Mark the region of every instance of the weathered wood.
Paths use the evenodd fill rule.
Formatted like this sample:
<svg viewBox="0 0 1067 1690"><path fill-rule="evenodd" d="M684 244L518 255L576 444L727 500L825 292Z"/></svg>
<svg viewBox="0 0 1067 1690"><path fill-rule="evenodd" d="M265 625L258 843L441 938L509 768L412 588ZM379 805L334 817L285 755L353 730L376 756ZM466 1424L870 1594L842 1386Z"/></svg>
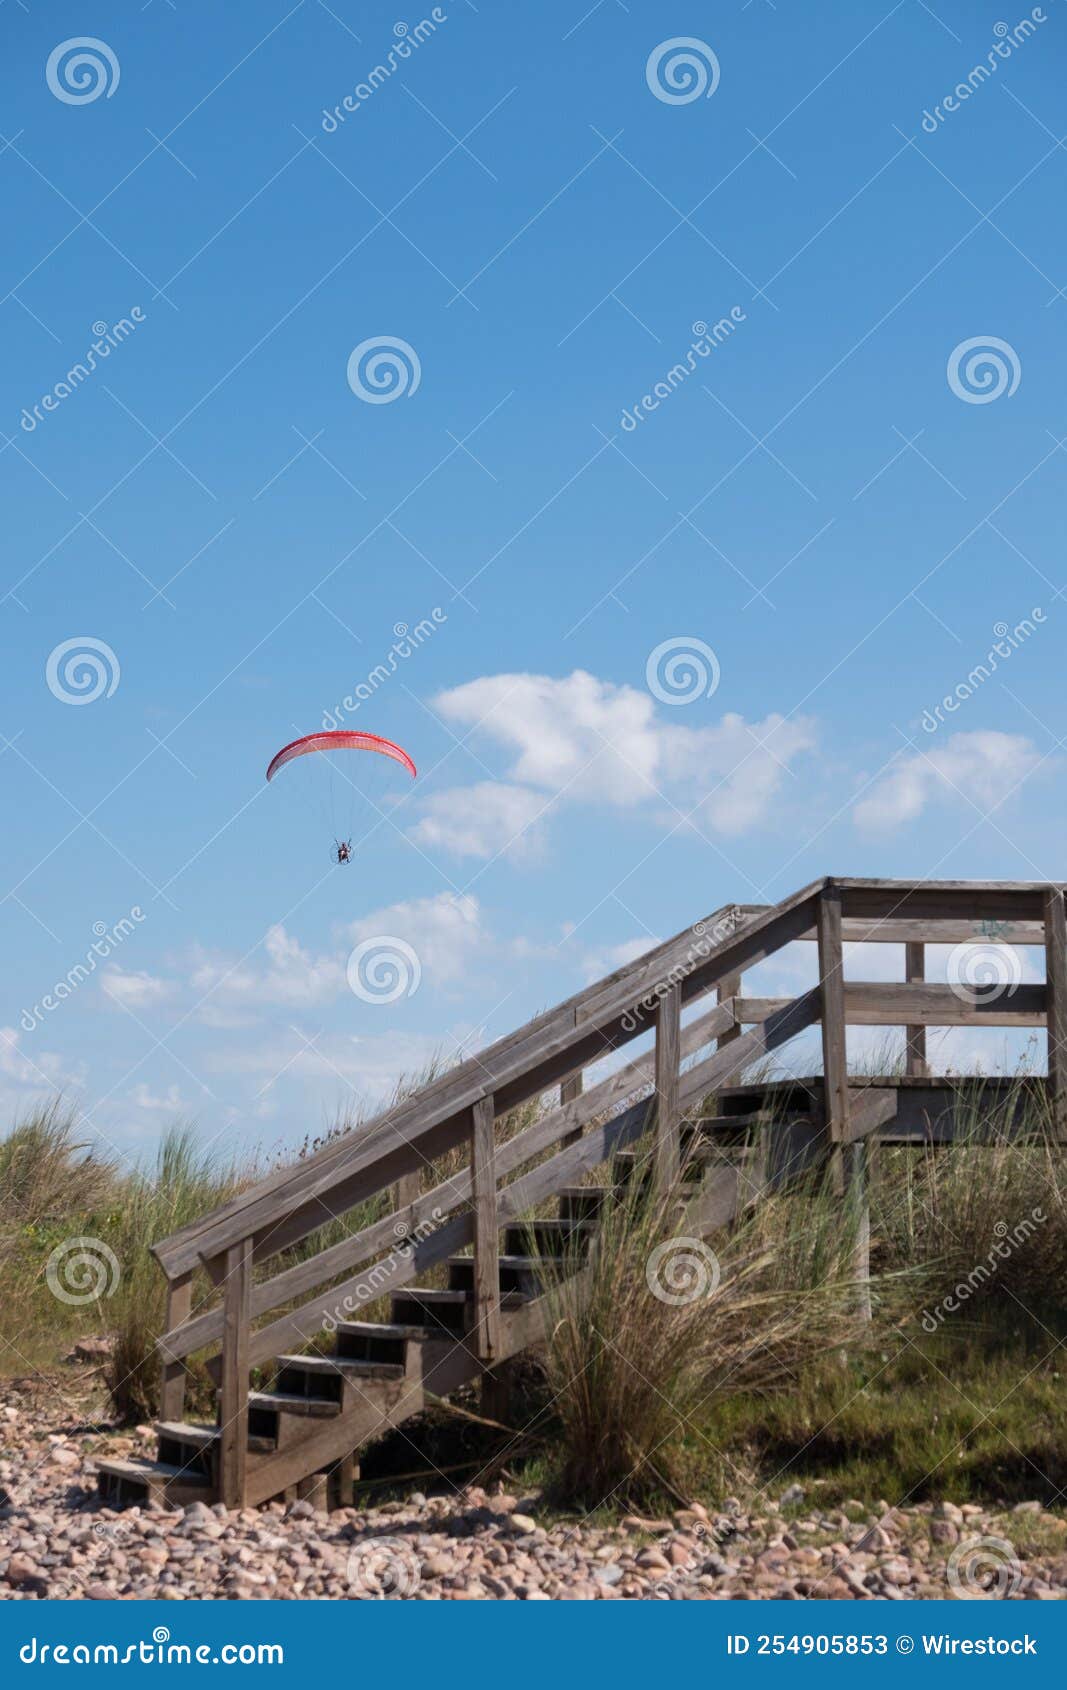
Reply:
<svg viewBox="0 0 1067 1690"><path fill-rule="evenodd" d="M219 1457L219 1496L228 1508L237 1508L245 1506L248 1429L248 1409L250 1306L252 1267L251 1239L245 1239L227 1251L227 1277L225 1286Z"/></svg>
<svg viewBox="0 0 1067 1690"><path fill-rule="evenodd" d="M677 1180L680 1167L680 1142L679 1075L681 1036L681 1003L680 988L676 985L667 988L659 1002L656 1018L655 1071L656 1121L655 1162L656 1176L661 1186L667 1188Z"/></svg>
<svg viewBox="0 0 1067 1690"><path fill-rule="evenodd" d="M905 1064L907 1075L920 1076L927 1074L927 1053L925 1025L913 1022L906 1025L906 1053ZM905 947L905 977L909 986L925 982L925 945L920 942L908 942ZM848 1010L848 992L846 987L846 1014Z"/></svg>
<svg viewBox="0 0 1067 1690"><path fill-rule="evenodd" d="M182 1358L161 1351L160 1418L166 1421L180 1421L184 1419L186 1371ZM166 1310L167 1328L171 1329L182 1325L188 1320L191 1310L193 1275L189 1271L168 1282Z"/></svg>
<svg viewBox="0 0 1067 1690"><path fill-rule="evenodd" d="M846 1204L853 1233L853 1273L856 1283L857 1312L864 1321L872 1320L872 1308L870 1278L870 1242L871 1232L869 1190L872 1140L847 1144L841 1151Z"/></svg>
<svg viewBox="0 0 1067 1690"><path fill-rule="evenodd" d="M817 922L821 1007L821 1032L827 1126L832 1144L838 1147L848 1139L849 1103L846 1044L845 999L842 947L842 894L837 884L830 884L821 893ZM840 1190L844 1183L844 1171L839 1152L835 1150L831 1166L835 1184Z"/></svg>
<svg viewBox="0 0 1067 1690"><path fill-rule="evenodd" d="M495 1164L494 1109L492 1097L485 1097L473 1106L471 1134L471 1164L474 1219L474 1335L480 1359L490 1366L500 1355L499 1220L497 1210L497 1177Z"/></svg>
<svg viewBox="0 0 1067 1690"><path fill-rule="evenodd" d="M717 988L717 1000L720 1006L742 998L743 977L741 973L736 972L722 979ZM736 1020L733 1027L719 1037L716 1050L721 1051L742 1037L742 1024ZM740 1077L739 1073L732 1073L725 1079L724 1084L732 1084Z"/></svg>
<svg viewBox="0 0 1067 1690"><path fill-rule="evenodd" d="M402 1176L395 1186L395 1207L399 1210L405 1209L415 1203L420 1196L422 1183L422 1175L421 1170L416 1170Z"/></svg>
<svg viewBox="0 0 1067 1690"><path fill-rule="evenodd" d="M1048 1069L1048 1101L1054 1131L1059 1138L1067 1137L1067 922L1063 888L1049 887L1046 894L1044 914L1045 925Z"/></svg>
<svg viewBox="0 0 1067 1690"><path fill-rule="evenodd" d="M565 1106L576 1101L582 1094L584 1087L584 1075L581 1069L563 1079L560 1088L560 1105ZM580 1127L564 1137L562 1141L564 1145L574 1142L582 1135Z"/></svg>
<svg viewBox="0 0 1067 1690"><path fill-rule="evenodd" d="M1042 921L986 921L951 919L898 919L890 917L874 921L853 917L842 917L842 936L845 943L882 943L886 944L933 943L953 946L964 943L998 944L1039 947L1044 943L1044 927ZM802 940L815 942L817 933L815 926L800 936Z"/></svg>
<svg viewBox="0 0 1067 1690"><path fill-rule="evenodd" d="M846 982L844 990L845 1018L849 1025L903 1026L910 1023L920 1026L989 1026L1039 1027L1045 1025L1045 988L1040 985L1019 986L1008 996L991 995L987 1001L971 1001L950 985L928 982L923 984ZM738 1019L743 1023L761 1023L782 1010L790 1000L782 998L744 998L734 1001Z"/></svg>

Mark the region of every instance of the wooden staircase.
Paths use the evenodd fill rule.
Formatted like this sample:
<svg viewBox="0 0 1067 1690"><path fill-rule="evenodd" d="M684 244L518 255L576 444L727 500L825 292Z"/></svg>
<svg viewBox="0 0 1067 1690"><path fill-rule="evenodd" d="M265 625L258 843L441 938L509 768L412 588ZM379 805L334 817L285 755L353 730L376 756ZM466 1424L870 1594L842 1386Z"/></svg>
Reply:
<svg viewBox="0 0 1067 1690"><path fill-rule="evenodd" d="M877 1139L918 1146L949 1142L959 1128L963 1083L927 1073L925 1027L955 1025L1048 1026L1049 1076L1029 1086L1060 1137L1067 1131L1067 926L1062 885L826 880L772 906L728 906L447 1073L362 1128L255 1186L153 1248L168 1281L168 1329L158 1341L163 1387L155 1460L99 1461L99 1490L108 1503L219 1501L234 1507L303 1496L322 1506L348 1505L360 1448L463 1386L480 1381L488 1414L503 1414L502 1364L542 1342L556 1280L583 1273L602 1212L632 1180L678 1190L683 1231L706 1237L804 1169L823 1165L842 1199L864 1208L869 1146ZM923 946L966 943L1045 946L1047 983L978 994L924 981ZM742 973L796 940L817 944L819 984L791 1000L743 997ZM847 1024L905 1026L907 1061L902 1075L849 1079L844 1045ZM907 979L900 986L846 982L842 946L849 939L905 945ZM744 1082L745 1070L817 1024L824 1072L813 1078ZM186 1358L202 1354L218 1388L215 1424L185 1418ZM982 1095L991 1133L1014 1130L1020 1087L993 1080ZM374 1197L390 1211L311 1254L306 1243L325 1225L361 1209ZM470 1156L463 1168L424 1190L437 1160L464 1145ZM632 1043L640 1053L589 1084L591 1067ZM505 1126L512 1110L535 1099L542 1105L519 1131ZM443 1270L444 1285L419 1284L429 1269Z"/></svg>

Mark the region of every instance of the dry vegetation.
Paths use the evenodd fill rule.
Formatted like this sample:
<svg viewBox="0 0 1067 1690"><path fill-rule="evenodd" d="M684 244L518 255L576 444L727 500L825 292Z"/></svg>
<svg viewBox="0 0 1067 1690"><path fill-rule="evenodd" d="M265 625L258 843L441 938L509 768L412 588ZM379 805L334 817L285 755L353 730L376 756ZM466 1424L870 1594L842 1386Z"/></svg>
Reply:
<svg viewBox="0 0 1067 1690"><path fill-rule="evenodd" d="M551 1284L551 1336L527 1403L535 1430L517 1446L513 1461L571 1502L647 1505L656 1495L717 1494L763 1483L786 1468L834 1495L951 1494L983 1500L1054 1492L1067 1478L1067 1428L1059 1370L1067 1263L1067 1153L1032 1116L1023 1135L978 1142L979 1091L971 1110L976 1129L949 1149L925 1152L883 1148L874 1156L872 1182L873 1320L863 1321L854 1273L855 1240L848 1213L816 1177L758 1206L708 1240L714 1254L668 1247L686 1228L679 1208L686 1186L654 1198L636 1177L605 1217L580 1274ZM141 1420L155 1413L158 1384L152 1343L164 1324L164 1283L148 1245L225 1200L262 1170L206 1156L185 1128L169 1132L153 1165L131 1171L95 1154L80 1138L74 1113L56 1104L21 1119L0 1143L0 1368L15 1376L51 1366L89 1333L111 1341L103 1366L116 1415ZM70 1239L98 1241L104 1263L94 1297L92 1271L74 1283L77 1301L58 1299L49 1282L49 1261L71 1262ZM386 1193L302 1245L307 1255L385 1212ZM464 1159L457 1151L424 1173L424 1190L453 1173ZM666 1245L657 1277L666 1299L650 1291L649 1262ZM534 1118L531 1105L503 1124L507 1137ZM362 1124L351 1117L329 1130L327 1140ZM429 1077L421 1074L397 1090L398 1097Z"/></svg>

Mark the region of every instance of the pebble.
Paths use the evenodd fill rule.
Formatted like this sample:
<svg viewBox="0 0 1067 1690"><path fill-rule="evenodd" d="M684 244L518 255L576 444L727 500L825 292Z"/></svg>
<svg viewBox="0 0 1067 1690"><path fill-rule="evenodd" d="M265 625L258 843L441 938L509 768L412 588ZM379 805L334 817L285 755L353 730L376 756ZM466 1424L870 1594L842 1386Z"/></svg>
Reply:
<svg viewBox="0 0 1067 1690"><path fill-rule="evenodd" d="M971 1538L1019 1539L1017 1596L1040 1601L1067 1598L1067 1530L1062 1511L1046 1511L1038 1500L992 1508L941 1501L892 1510L882 1499L818 1508L800 1485L789 1485L776 1503L730 1497L710 1508L695 1500L666 1519L630 1514L614 1525L554 1520L541 1498L471 1487L435 1497L419 1492L385 1504L324 1514L306 1500L235 1511L197 1501L181 1509L101 1507L96 1491L93 1455L151 1453L151 1428L87 1436L71 1429L94 1419L100 1403L73 1408L67 1384L61 1393L13 1382L0 1387L3 1456L0 1460L0 1599L286 1599L549 1600L892 1600L956 1596L948 1566L952 1547ZM379 1542L380 1555L353 1556L353 1547ZM1032 1541L1059 1545L1036 1553ZM779 1508L792 1510L787 1529Z"/></svg>

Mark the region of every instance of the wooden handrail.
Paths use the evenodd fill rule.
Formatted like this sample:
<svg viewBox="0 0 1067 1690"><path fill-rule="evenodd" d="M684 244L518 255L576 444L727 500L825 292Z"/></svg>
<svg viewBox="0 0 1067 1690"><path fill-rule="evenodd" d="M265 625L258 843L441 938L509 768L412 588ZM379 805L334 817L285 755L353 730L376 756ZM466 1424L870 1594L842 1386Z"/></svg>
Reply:
<svg viewBox="0 0 1067 1690"><path fill-rule="evenodd" d="M168 1278L207 1262L221 1278L222 1255L233 1243L252 1236L257 1259L279 1252L406 1173L463 1142L473 1103L492 1092L498 1116L643 1033L649 1025L662 990L677 982L684 1003L708 991L724 976L764 960L811 923L818 883L754 918L736 917L731 905L488 1048L370 1123L363 1131L326 1148L294 1169L283 1170L254 1186L213 1213L152 1247Z"/></svg>

